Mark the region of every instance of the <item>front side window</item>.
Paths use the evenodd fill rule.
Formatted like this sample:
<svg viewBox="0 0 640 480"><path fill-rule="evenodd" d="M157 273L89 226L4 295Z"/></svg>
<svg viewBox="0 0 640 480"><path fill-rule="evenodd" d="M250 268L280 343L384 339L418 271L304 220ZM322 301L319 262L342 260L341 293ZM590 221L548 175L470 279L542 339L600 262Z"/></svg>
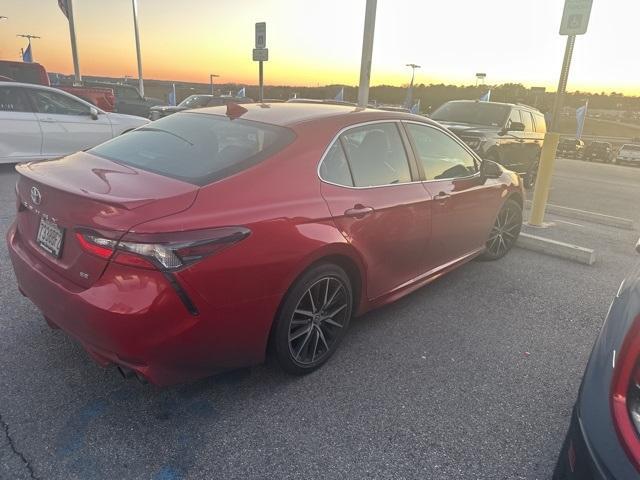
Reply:
<svg viewBox="0 0 640 480"><path fill-rule="evenodd" d="M427 180L437 180L467 177L478 172L478 168L475 158L463 147L450 137L436 128L412 123L407 123L406 128L415 145L416 153L424 169Z"/></svg>
<svg viewBox="0 0 640 480"><path fill-rule="evenodd" d="M509 119L507 123L507 128L511 127L513 123L522 123L522 119L520 113L520 111L516 109L512 109Z"/></svg>
<svg viewBox="0 0 640 480"><path fill-rule="evenodd" d="M32 110L28 102L26 95L19 88L2 86L4 87L0 87L0 111L13 112L31 112Z"/></svg>
<svg viewBox="0 0 640 480"><path fill-rule="evenodd" d="M90 115L90 107L66 95L52 91L35 89L31 89L29 93L34 100L35 105L38 112L46 114L73 115Z"/></svg>
<svg viewBox="0 0 640 480"><path fill-rule="evenodd" d="M355 186L366 187L406 183L412 180L407 157L397 126L393 123L377 123L351 129L341 136L346 152Z"/></svg>
<svg viewBox="0 0 640 480"><path fill-rule="evenodd" d="M204 185L247 169L272 155L283 148L295 138L294 133L290 129L239 119L232 120L225 116L202 114L188 112L175 114L161 119L91 149L90 153L112 160L118 163L131 166L198 185Z"/></svg>
<svg viewBox="0 0 640 480"><path fill-rule="evenodd" d="M521 111L522 122L525 126L525 132L532 132L534 131L533 120L531 113L526 111Z"/></svg>

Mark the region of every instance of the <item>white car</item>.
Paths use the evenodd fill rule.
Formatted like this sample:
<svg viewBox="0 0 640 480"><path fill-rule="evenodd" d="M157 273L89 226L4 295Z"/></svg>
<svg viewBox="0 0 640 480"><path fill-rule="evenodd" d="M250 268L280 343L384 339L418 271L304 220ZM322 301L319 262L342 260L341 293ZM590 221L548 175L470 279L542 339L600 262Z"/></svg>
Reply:
<svg viewBox="0 0 640 480"><path fill-rule="evenodd" d="M620 149L616 158L616 163L621 164L627 164L640 166L640 145L624 144Z"/></svg>
<svg viewBox="0 0 640 480"><path fill-rule="evenodd" d="M43 86L21 83L0 81L0 163L12 163L55 158L93 147L105 141L146 124L149 120L139 117L121 114L104 112L91 104L63 91Z"/></svg>

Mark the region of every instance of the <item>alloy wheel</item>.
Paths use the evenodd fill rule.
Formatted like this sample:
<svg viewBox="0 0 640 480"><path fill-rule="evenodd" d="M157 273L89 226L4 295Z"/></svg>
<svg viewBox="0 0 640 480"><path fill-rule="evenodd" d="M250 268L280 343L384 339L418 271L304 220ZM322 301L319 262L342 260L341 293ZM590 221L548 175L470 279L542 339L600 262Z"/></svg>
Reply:
<svg viewBox="0 0 640 480"><path fill-rule="evenodd" d="M515 209L512 204L507 204L500 212L493 227L486 245L489 253L494 257L500 257L510 250L517 239L522 225L522 220L520 211Z"/></svg>
<svg viewBox="0 0 640 480"><path fill-rule="evenodd" d="M301 366L310 366L320 362L330 353L338 340L340 331L346 327L350 313L350 297L341 279L331 276L327 276L316 281L301 296L291 317L288 334L289 351L293 360Z"/></svg>

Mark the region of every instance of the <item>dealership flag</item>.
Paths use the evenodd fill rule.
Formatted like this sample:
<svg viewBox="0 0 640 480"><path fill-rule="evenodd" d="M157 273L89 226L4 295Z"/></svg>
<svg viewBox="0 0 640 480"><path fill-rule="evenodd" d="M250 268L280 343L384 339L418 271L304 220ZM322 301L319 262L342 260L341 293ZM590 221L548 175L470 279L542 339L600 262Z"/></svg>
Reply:
<svg viewBox="0 0 640 480"><path fill-rule="evenodd" d="M480 97L479 101L485 102L489 102L490 100L491 94L491 90L488 90L485 94Z"/></svg>
<svg viewBox="0 0 640 480"><path fill-rule="evenodd" d="M244 97L246 96L246 92L245 87L243 87L236 93L236 97L239 98Z"/></svg>
<svg viewBox="0 0 640 480"><path fill-rule="evenodd" d="M334 98L334 100L339 101L344 101L344 87L342 87L339 91Z"/></svg>
<svg viewBox="0 0 640 480"><path fill-rule="evenodd" d="M68 8L67 1L69 0L58 0L58 3L59 7L65 16L65 17L69 18Z"/></svg>
<svg viewBox="0 0 640 480"><path fill-rule="evenodd" d="M418 99L416 103L413 105L411 109L411 113L415 114L419 114L420 110L420 99Z"/></svg>
<svg viewBox="0 0 640 480"><path fill-rule="evenodd" d="M31 48L31 44L29 42L29 44L25 50L23 51L22 56L23 62L30 63L34 62L33 61Z"/></svg>
<svg viewBox="0 0 640 480"><path fill-rule="evenodd" d="M172 84L172 91L169 93L168 102L170 106L176 106L176 93L175 84Z"/></svg>
<svg viewBox="0 0 640 480"><path fill-rule="evenodd" d="M577 128L576 137L577 139L581 139L583 131L586 118L586 114L588 109L588 100L585 105L581 107L579 107L576 111Z"/></svg>

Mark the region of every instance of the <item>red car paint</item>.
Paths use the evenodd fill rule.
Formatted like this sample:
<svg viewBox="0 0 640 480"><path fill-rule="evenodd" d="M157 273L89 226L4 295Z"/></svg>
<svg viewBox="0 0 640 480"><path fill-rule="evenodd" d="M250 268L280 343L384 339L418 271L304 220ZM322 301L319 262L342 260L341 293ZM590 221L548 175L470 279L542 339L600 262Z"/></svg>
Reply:
<svg viewBox="0 0 640 480"><path fill-rule="evenodd" d="M481 253L498 211L508 197L522 202L522 187L517 175L505 171L499 179L472 178L413 183L373 188L346 188L323 182L318 177L318 165L326 149L341 129L370 121L410 121L437 125L416 115L324 105L276 104L270 106L248 105L241 118L290 128L296 139L269 158L241 172L202 187L127 166L82 152L57 160L18 166L18 215L6 238L20 290L41 309L47 320L77 339L99 363L127 366L159 386L192 380L226 369L254 365L263 362L270 332L279 305L296 278L318 261L339 262L351 275L357 295L357 315L392 301L416 289ZM160 235L166 232L189 232L236 225L250 230L248 237L173 274L177 287L159 270L125 265L84 252L74 234L76 227L88 228L117 239ZM58 259L41 250L34 242L40 217L49 218L65 229L63 255ZM369 215L345 215L345 211L366 206L374 207ZM182 289L198 312L194 316L176 293ZM29 195L33 186L41 192L41 205L35 205ZM224 107L200 110L205 115L225 115ZM442 193L449 195L446 200L436 197Z"/></svg>

